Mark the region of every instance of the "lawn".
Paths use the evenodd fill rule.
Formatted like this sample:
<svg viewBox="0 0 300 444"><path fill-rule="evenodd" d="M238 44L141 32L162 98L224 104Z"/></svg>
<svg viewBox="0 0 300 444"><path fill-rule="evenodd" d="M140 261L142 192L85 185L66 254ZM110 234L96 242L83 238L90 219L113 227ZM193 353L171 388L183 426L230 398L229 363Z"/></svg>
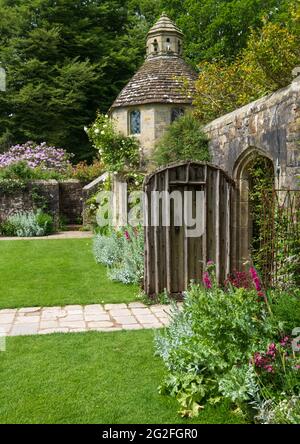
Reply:
<svg viewBox="0 0 300 444"><path fill-rule="evenodd" d="M91 250L92 246L92 239L68 239L66 240L32 240L0 241L0 308L12 308L38 306L50 306L72 304L113 303L136 301L137 287L112 282L107 279L105 267L96 263Z"/></svg>
<svg viewBox="0 0 300 444"><path fill-rule="evenodd" d="M149 330L144 331L105 333L75 333L40 336L7 338L7 352L0 353L1 367L0 404L0 423L100 423L104 424L133 423L190 423L177 415L178 406L176 400L158 394L157 388L162 379L164 370L161 360L153 356L153 332ZM230 411L227 404L216 407L206 407L201 413L201 417L191 422L198 423L230 423L243 422L240 418Z"/></svg>

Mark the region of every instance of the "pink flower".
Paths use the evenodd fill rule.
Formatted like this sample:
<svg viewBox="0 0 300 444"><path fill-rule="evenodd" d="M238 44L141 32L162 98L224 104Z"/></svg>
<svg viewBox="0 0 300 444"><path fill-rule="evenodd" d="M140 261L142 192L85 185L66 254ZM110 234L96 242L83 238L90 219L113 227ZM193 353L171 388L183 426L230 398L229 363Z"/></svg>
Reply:
<svg viewBox="0 0 300 444"><path fill-rule="evenodd" d="M130 236L128 231L126 230L124 234L126 239L126 240L130 240Z"/></svg>
<svg viewBox="0 0 300 444"><path fill-rule="evenodd" d="M289 336L285 336L282 340L281 338L280 344L282 347L286 347L288 344L290 339Z"/></svg>
<svg viewBox="0 0 300 444"><path fill-rule="evenodd" d="M273 358L275 357L277 351L275 343L271 343L269 346L266 354L268 355L266 356L269 356Z"/></svg>
<svg viewBox="0 0 300 444"><path fill-rule="evenodd" d="M206 289L211 289L212 287L212 285L210 277L208 272L204 272L203 277L203 282Z"/></svg>

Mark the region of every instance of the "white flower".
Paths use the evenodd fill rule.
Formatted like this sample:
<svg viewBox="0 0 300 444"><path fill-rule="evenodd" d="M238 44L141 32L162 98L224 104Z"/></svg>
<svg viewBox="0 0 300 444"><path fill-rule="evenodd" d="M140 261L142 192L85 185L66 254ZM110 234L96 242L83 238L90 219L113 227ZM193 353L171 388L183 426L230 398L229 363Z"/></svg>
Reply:
<svg viewBox="0 0 300 444"><path fill-rule="evenodd" d="M84 131L87 132L88 130L88 129L85 125L84 127Z"/></svg>
<svg viewBox="0 0 300 444"><path fill-rule="evenodd" d="M99 134L99 129L97 129L99 128L95 129L95 134Z"/></svg>
<svg viewBox="0 0 300 444"><path fill-rule="evenodd" d="M110 117L107 115L105 115L105 118L108 119Z"/></svg>
<svg viewBox="0 0 300 444"><path fill-rule="evenodd" d="M101 135L104 135L105 133L106 132L102 130L101 133Z"/></svg>
<svg viewBox="0 0 300 444"><path fill-rule="evenodd" d="M103 125L103 128L107 128L107 125Z"/></svg>

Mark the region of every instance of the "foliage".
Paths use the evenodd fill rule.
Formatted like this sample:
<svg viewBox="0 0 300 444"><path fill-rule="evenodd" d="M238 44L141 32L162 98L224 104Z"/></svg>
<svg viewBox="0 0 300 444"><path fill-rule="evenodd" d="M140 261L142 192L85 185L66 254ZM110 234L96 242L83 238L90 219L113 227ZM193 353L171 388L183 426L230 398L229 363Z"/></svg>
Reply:
<svg viewBox="0 0 300 444"><path fill-rule="evenodd" d="M272 202L274 185L274 167L272 162L267 158L260 156L255 156L250 162L248 167L249 187L249 201L252 224L251 254L253 262L254 262L261 273L265 273L269 269L271 252L267 249L270 247L264 244L264 239L265 231L269 232L270 228L270 222L272 219L272 215L267 213L270 207L268 203Z"/></svg>
<svg viewBox="0 0 300 444"><path fill-rule="evenodd" d="M130 0L129 5L137 12L136 23L144 29L153 24L162 11L166 12L184 32L185 38L184 52L187 59L196 67L202 60L213 61L222 57L228 61L233 59L246 45L251 29L260 29L263 25L263 16L275 23L287 23L289 19L289 8L291 4L297 4L297 0L200 0L156 0Z"/></svg>
<svg viewBox="0 0 300 444"><path fill-rule="evenodd" d="M71 156L64 150L49 146L44 142L39 145L30 141L22 145L17 145L13 146L6 152L0 156L0 169L8 167L15 164L19 164L19 168L23 167L23 171L26 171L26 178L28 178L28 170L25 170L25 163L31 170L40 169L45 171L52 170L62 174L67 172L71 165L69 160ZM16 171L16 175L20 176ZM25 178L23 173L23 178Z"/></svg>
<svg viewBox="0 0 300 444"><path fill-rule="evenodd" d="M83 130L95 117L96 109L106 112L115 97L141 64L145 53L145 40L148 31L163 10L181 27L185 35L185 57L195 66L205 60L213 61L222 57L227 61L232 60L246 44L250 29L260 29L263 25L262 17L266 16L275 23L287 23L289 19L288 6L297 0L204 0L200 2L196 0L89 0L68 1L35 0L21 1L0 0L0 60L7 73L7 92L0 95L0 151L6 149L13 143L22 143L29 139L39 142L45 140L54 145L58 145L75 153L76 161L93 157L93 150Z"/></svg>
<svg viewBox="0 0 300 444"><path fill-rule="evenodd" d="M283 334L290 335L292 331L295 327L300 327L300 291L298 286L298 289L285 291L273 291L271 301L271 309L275 317L280 321Z"/></svg>
<svg viewBox="0 0 300 444"><path fill-rule="evenodd" d="M26 144L13 146L5 153L0 156L0 190L6 194L13 194L19 191L25 190L28 182L36 180L63 179L71 175L71 164L69 160L71 156L63 150L48 146L44 143L37 145L32 142L27 142Z"/></svg>
<svg viewBox="0 0 300 444"><path fill-rule="evenodd" d="M109 272L109 277L114 281L118 281L127 284L132 283L141 284L144 274L144 234L143 229L139 228L132 229L131 227L127 227L124 233L123 242L123 257L120 263L115 263Z"/></svg>
<svg viewBox="0 0 300 444"><path fill-rule="evenodd" d="M294 395L279 401L272 399L268 399L264 401L259 405L258 412L256 416L256 420L260 423L265 424L300 424L300 397Z"/></svg>
<svg viewBox="0 0 300 444"><path fill-rule="evenodd" d="M203 287L193 284L186 293L182 312L174 304L172 321L164 334L156 335L156 350L163 359L169 372L160 391L176 397L182 407L180 411L183 416L197 416L205 403L217 403L224 397L237 405L241 414L258 422L271 423L297 423L299 416L300 368L300 356L292 347L292 337L286 334L288 328L294 329L299 323L299 294L295 293L294 300L289 299L286 294L270 293L265 295L257 271L252 266L248 273L236 272L233 278L227 281L227 290L223 290L216 285L213 262L209 262L203 277ZM297 313L292 316L292 309ZM293 306L289 309L290 301ZM246 288L241 287L244 282Z"/></svg>
<svg viewBox="0 0 300 444"><path fill-rule="evenodd" d="M125 284L133 283L138 284L140 283L143 277L144 263L144 239L143 230L141 227L135 228L127 227L117 231L113 230L105 235L101 234L97 235L94 239L94 253L96 261L108 266L108 276L111 280L121 282Z"/></svg>
<svg viewBox="0 0 300 444"><path fill-rule="evenodd" d="M139 145L138 140L133 136L129 138L116 131L114 122L106 115L98 113L95 123L86 131L93 145L99 152L100 158L103 163L105 170L111 172L117 172L132 168L138 165L138 159Z"/></svg>
<svg viewBox="0 0 300 444"><path fill-rule="evenodd" d="M210 156L208 148L208 140L201 128L196 118L191 114L186 114L175 121L168 129L162 138L157 144L154 155L154 159L158 165L164 165L173 161L186 160L210 161Z"/></svg>
<svg viewBox="0 0 300 444"><path fill-rule="evenodd" d="M72 2L65 0L54 2L50 0L36 0L20 1L0 0L0 60L7 73L7 92L0 95L0 146L4 149L12 143L23 142L29 139L38 142L45 140L54 145L58 145L75 153L77 161L93 157L93 150L82 128L94 119L97 107L106 112L113 100L135 71L144 54L144 40L138 41L140 30L132 31L135 21L132 13L127 8L127 0L79 0Z"/></svg>
<svg viewBox="0 0 300 444"><path fill-rule="evenodd" d="M295 288L299 287L300 281L300 212L298 208L299 193L292 191L280 192L274 191L274 166L270 160L259 156L252 160L248 168L249 186L249 197L252 225L252 259L260 271L264 282L266 286L275 286L282 289Z"/></svg>
<svg viewBox="0 0 300 444"><path fill-rule="evenodd" d="M206 281L206 288L198 285L192 285L186 294L182 312L174 307L171 324L165 333L158 335L156 339L156 348L159 355L163 358L169 374L164 389L177 398L181 405L181 415L193 415L199 411L199 406L204 402L214 403L219 401L221 394L219 384L222 379L227 377L234 366L239 366L247 363L255 351L271 338L275 328L272 321L268 316L268 310L263 300L259 302L255 290L231 287L226 292L216 286L214 279L210 277L210 286Z"/></svg>
<svg viewBox="0 0 300 444"><path fill-rule="evenodd" d="M104 167L101 161L97 160L94 160L92 164L88 165L85 161L79 163L75 166L73 167L72 176L72 177L81 181L82 182L87 182L87 183L92 181L103 174L104 170Z"/></svg>
<svg viewBox="0 0 300 444"><path fill-rule="evenodd" d="M247 42L247 46L237 57L233 62L229 63L223 59L211 62L205 61L201 66L201 71L196 86L196 96L195 101L197 117L203 122L209 121L257 99L262 96L289 84L292 79L292 69L300 62L299 39L299 33L275 23L267 22L260 31L253 30Z"/></svg>
<svg viewBox="0 0 300 444"><path fill-rule="evenodd" d="M0 231L2 235L7 236L29 237L42 236L48 235L52 233L54 229L53 220L52 216L43 212L39 210L35 212L29 212L17 213L8 217L0 226Z"/></svg>
<svg viewBox="0 0 300 444"><path fill-rule="evenodd" d="M120 234L113 230L109 236L98 234L95 237L93 243L93 250L96 261L108 267L110 267L117 263L121 262L123 258L123 244L124 246L123 238Z"/></svg>

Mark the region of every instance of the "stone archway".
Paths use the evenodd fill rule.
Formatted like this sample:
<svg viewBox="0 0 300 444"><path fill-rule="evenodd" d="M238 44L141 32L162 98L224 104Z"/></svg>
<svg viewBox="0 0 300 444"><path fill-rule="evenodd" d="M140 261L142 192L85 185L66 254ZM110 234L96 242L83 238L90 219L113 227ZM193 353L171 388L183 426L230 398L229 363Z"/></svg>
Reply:
<svg viewBox="0 0 300 444"><path fill-rule="evenodd" d="M236 200L234 204L234 218L235 222L234 231L234 235L236 239L235 245L237 250L234 256L239 258L235 265L235 269L242 270L244 264L251 259L251 248L253 236L253 222L251 204L249 199L249 195L251 184L253 181L253 177L251 177L251 167L253 163L260 159L265 160L269 170L273 177L274 182L275 180L275 173L274 162L270 154L256 147L249 147L240 155L235 164L233 172L233 177L236 183L237 192L236 195Z"/></svg>

